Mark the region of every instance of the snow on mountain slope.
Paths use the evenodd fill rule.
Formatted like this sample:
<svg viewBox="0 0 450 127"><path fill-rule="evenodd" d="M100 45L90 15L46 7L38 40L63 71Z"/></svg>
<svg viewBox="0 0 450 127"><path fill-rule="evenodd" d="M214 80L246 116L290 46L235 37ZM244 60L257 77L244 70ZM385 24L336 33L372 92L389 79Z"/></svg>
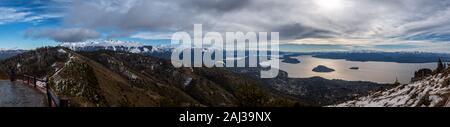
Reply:
<svg viewBox="0 0 450 127"><path fill-rule="evenodd" d="M59 44L59 46L68 48L75 51L92 51L103 50L122 51L134 53L141 53L150 52L154 49L150 46L144 46L143 44L136 42L125 41L115 40L88 40L90 41L80 42L63 42Z"/></svg>
<svg viewBox="0 0 450 127"><path fill-rule="evenodd" d="M65 47L79 47L96 46L100 46L105 47L116 46L133 47L139 47L144 46L141 44L136 42L132 42L116 40L88 40L90 41L78 42L63 42L59 45Z"/></svg>
<svg viewBox="0 0 450 127"><path fill-rule="evenodd" d="M356 100L347 102L342 104L336 105L336 107L450 107L450 101L449 99L450 95L450 75L449 77L450 70L447 70L447 72L431 76L420 81L405 85L401 85L389 90L377 92L368 96L360 98Z"/></svg>

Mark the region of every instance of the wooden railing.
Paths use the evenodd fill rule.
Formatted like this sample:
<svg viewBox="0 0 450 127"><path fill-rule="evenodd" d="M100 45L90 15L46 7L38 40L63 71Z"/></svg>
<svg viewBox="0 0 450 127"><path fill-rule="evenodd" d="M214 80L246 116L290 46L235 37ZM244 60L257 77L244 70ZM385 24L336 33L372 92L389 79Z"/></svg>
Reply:
<svg viewBox="0 0 450 127"><path fill-rule="evenodd" d="M29 85L33 87L42 93L46 94L47 98L48 106L51 107L67 107L68 105L68 100L59 98L55 93L50 87L48 84L48 78L46 79L41 79L34 77L36 76L25 75L25 74L20 76L23 82L25 84Z"/></svg>

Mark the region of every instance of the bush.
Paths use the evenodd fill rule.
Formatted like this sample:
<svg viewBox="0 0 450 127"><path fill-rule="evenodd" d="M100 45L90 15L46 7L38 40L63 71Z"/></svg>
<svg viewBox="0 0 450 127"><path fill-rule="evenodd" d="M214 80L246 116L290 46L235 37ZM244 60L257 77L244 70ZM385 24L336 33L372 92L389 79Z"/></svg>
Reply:
<svg viewBox="0 0 450 127"><path fill-rule="evenodd" d="M450 84L450 78L448 78L444 80L442 87L448 87Z"/></svg>
<svg viewBox="0 0 450 127"><path fill-rule="evenodd" d="M236 95L238 102L239 106L242 107L261 107L266 105L266 104L269 100L268 96L262 90L257 87L253 85L249 85L247 84L238 89Z"/></svg>

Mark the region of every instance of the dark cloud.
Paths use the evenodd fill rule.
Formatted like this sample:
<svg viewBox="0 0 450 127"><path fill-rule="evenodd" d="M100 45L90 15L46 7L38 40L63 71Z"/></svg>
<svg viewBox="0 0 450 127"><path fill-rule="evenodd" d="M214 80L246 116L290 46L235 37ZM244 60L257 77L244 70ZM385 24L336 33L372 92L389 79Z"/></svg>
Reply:
<svg viewBox="0 0 450 127"><path fill-rule="evenodd" d="M74 26L81 26L112 31L118 31L128 33L131 31L151 30L156 31L167 31L176 29L178 23L188 20L187 16L183 16L186 12L176 5L175 5L158 0L153 1L143 0L137 0L136 2L132 2L123 0L113 0L111 1L107 0L99 1L83 1L75 3L72 7L68 8L66 12L70 15L64 18L65 25Z"/></svg>
<svg viewBox="0 0 450 127"><path fill-rule="evenodd" d="M250 0L192 0L186 1L188 0L182 0L180 4L185 6L183 7L198 9L196 10L203 11L211 11L211 10L215 11L219 13L224 13L241 9L249 5L250 4Z"/></svg>
<svg viewBox="0 0 450 127"><path fill-rule="evenodd" d="M337 33L330 31L324 30L303 25L299 23L295 23L293 24L283 25L280 27L275 29L274 31L280 32L281 39L286 40L298 39L309 38L326 38L337 37L338 35Z"/></svg>
<svg viewBox="0 0 450 127"><path fill-rule="evenodd" d="M79 0L70 2L70 0L52 0L56 1L64 1L62 13L66 16L62 17L62 28L88 28L100 31L105 31L106 37L129 36L142 32L149 32L168 33L180 31L191 31L194 24L203 24L204 31L231 32L241 31L246 32L256 32L260 31L279 32L282 39L323 38L355 38L374 39L400 37L404 39L415 39L420 38L424 40L444 37L450 35L450 10L450 1L446 0L348 0L230 0L97 0L93 1L87 0Z"/></svg>
<svg viewBox="0 0 450 127"><path fill-rule="evenodd" d="M69 8L66 11L68 16L63 18L64 24L68 26L86 27L99 29L107 31L113 31L114 34L118 34L131 33L139 31L147 31L168 32L192 30L194 24L203 24L205 29L209 28L213 29L217 25L224 24L219 22L223 15L237 13L239 13L239 10L250 6L251 0L176 0L172 1L160 0L102 0L98 1L83 1L75 3Z"/></svg>
<svg viewBox="0 0 450 127"><path fill-rule="evenodd" d="M47 29L33 30L31 29L25 32L25 36L29 38L38 39L44 38L53 40L57 42L77 42L84 41L86 40L99 38L101 35L97 32L93 30L81 28L70 28L68 29Z"/></svg>

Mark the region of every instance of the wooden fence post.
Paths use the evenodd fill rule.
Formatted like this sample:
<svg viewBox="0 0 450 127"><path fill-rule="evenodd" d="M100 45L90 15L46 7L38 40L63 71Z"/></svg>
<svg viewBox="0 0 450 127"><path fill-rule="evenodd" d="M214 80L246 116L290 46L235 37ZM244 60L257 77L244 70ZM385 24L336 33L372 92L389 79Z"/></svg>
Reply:
<svg viewBox="0 0 450 127"><path fill-rule="evenodd" d="M33 77L34 88L38 87L37 86L37 78L35 77Z"/></svg>
<svg viewBox="0 0 450 127"><path fill-rule="evenodd" d="M47 89L47 95L48 107L53 107L53 101L52 101L50 93L49 93Z"/></svg>
<svg viewBox="0 0 450 127"><path fill-rule="evenodd" d="M30 78L31 77L27 76L27 84L30 85L31 83Z"/></svg>
<svg viewBox="0 0 450 127"><path fill-rule="evenodd" d="M48 78L48 76L45 80L45 85L47 93L47 96L49 107L53 107L53 101L51 96L52 96L50 92Z"/></svg>
<svg viewBox="0 0 450 127"><path fill-rule="evenodd" d="M17 77L15 72L13 70L10 75L10 81L12 82L16 81Z"/></svg>

